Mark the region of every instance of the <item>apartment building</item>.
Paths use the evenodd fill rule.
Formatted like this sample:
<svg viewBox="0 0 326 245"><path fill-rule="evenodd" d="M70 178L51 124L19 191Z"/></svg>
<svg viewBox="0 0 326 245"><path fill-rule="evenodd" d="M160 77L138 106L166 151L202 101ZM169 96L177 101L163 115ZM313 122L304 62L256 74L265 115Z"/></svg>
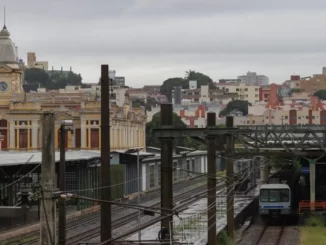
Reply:
<svg viewBox="0 0 326 245"><path fill-rule="evenodd" d="M216 86L217 90L225 91L225 92L233 94L235 93L238 95L236 99L249 101L247 102L251 103L255 103L259 102L260 94L260 88L259 86L247 85L244 83L239 83L235 84L217 84Z"/></svg>
<svg viewBox="0 0 326 245"><path fill-rule="evenodd" d="M250 72L250 71L245 75L238 76L238 79L242 82L240 83L245 83L247 85L253 85L260 86L264 86L269 84L269 78L267 76L263 75L257 75L257 73L255 72Z"/></svg>
<svg viewBox="0 0 326 245"><path fill-rule="evenodd" d="M208 103L213 101L217 101L222 104L227 104L228 102L238 98L239 97L238 93L234 92L230 92L226 89L222 89L218 88L210 89L208 85L202 86L198 88L193 84L192 83L191 89L186 89L176 88L176 89L172 91L172 100L173 104L178 103L176 104L193 103L204 103L204 102Z"/></svg>

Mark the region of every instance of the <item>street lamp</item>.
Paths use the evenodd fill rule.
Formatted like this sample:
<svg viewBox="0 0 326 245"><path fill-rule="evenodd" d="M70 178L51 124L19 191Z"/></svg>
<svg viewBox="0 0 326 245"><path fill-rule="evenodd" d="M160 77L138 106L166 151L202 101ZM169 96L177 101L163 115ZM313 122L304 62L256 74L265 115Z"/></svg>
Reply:
<svg viewBox="0 0 326 245"><path fill-rule="evenodd" d="M60 130L60 168L59 166L60 172L59 187L61 192L65 192L65 150L66 132L69 131L73 134L73 120L63 120L61 121ZM66 206L65 199L61 198L59 200L59 228L60 226L59 233L59 244L61 245L65 245L66 243Z"/></svg>

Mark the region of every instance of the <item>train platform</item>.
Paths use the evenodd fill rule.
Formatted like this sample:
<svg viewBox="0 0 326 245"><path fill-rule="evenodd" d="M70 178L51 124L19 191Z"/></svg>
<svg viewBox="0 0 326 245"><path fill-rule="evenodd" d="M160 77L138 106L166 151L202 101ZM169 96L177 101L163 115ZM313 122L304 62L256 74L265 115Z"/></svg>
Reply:
<svg viewBox="0 0 326 245"><path fill-rule="evenodd" d="M188 209L179 214L179 218L175 216L173 221L174 233L173 238L182 243L192 243L196 245L203 245L207 244L207 198L202 198L188 207ZM247 208L253 203L254 199L258 197L260 184L259 184L245 195L236 195L234 201L234 215L235 219ZM217 192L217 202L216 233L218 234L221 230L225 229L227 224L226 217L226 203L225 188ZM141 231L141 239L145 241L148 240L154 240L158 239L158 234L161 227L159 222ZM126 241L138 240L138 233L136 233L124 239Z"/></svg>

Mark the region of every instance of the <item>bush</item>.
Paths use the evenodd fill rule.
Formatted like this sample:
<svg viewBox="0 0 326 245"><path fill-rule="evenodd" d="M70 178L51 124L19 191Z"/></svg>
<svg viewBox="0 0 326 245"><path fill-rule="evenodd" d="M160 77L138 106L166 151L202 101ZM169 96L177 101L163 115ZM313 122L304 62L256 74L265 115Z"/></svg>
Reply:
<svg viewBox="0 0 326 245"><path fill-rule="evenodd" d="M217 244L222 245L233 245L234 243L233 244L233 239L228 236L226 231L224 230L222 230L218 235L217 240Z"/></svg>
<svg viewBox="0 0 326 245"><path fill-rule="evenodd" d="M310 217L305 220L305 225L307 226L320 227L324 227L325 225L324 219L323 216L319 216L315 215Z"/></svg>

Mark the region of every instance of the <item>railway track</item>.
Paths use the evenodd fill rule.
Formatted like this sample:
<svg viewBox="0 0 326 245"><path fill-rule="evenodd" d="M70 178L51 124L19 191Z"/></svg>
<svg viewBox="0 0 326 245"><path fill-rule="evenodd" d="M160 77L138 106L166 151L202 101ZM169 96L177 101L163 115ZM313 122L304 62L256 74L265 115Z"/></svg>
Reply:
<svg viewBox="0 0 326 245"><path fill-rule="evenodd" d="M206 194L207 186L203 185L174 197L174 202L176 203L182 201L181 205L178 206L177 211L180 212L186 210L188 206L199 200L197 199L191 198L194 194L199 195ZM114 230L118 229L134 220L138 219L138 212L134 212L132 216L130 215L126 216L126 218L122 217L114 221L112 225L113 231L113 237L117 237L114 239L120 239L136 232L140 228L138 227L134 228L130 230L124 234L120 234L117 236L114 235ZM94 229L67 239L67 244L69 245L81 243L80 244L86 243L92 239L98 237L100 231L100 227L93 228ZM142 229L143 229L160 221L161 217L160 216L152 219L148 222L142 225ZM225 183L220 183L217 187L218 191L225 187ZM160 202L152 206L159 206Z"/></svg>
<svg viewBox="0 0 326 245"><path fill-rule="evenodd" d="M270 226L267 224L266 224L259 237L255 244L256 245L281 245L281 240L284 233L285 226L284 225L278 226Z"/></svg>
<svg viewBox="0 0 326 245"><path fill-rule="evenodd" d="M67 222L67 233L81 226L82 225L86 225L92 222L97 222L100 220L100 216L99 211L80 217L74 218L68 221ZM20 244L27 245L37 244L39 240L39 231L34 231L19 237L17 237L13 240L4 241L0 242L1 245L16 245ZM202 176L197 176L188 181L184 181L174 184L174 192L179 191L201 183L207 179ZM159 188L143 196L142 195L140 200L142 204L143 203L147 202L160 197L160 188ZM113 226L117 223L116 225L129 222L125 220L129 217L129 219L136 219L133 217L138 217L138 213L127 216L117 219L117 221L113 220ZM112 210L112 214L117 214L122 212L126 210L126 207L113 206ZM132 200L128 200L123 202L124 203L134 204L138 203L137 199ZM185 194L180 194L180 198L183 195ZM155 204L156 206L159 204Z"/></svg>
<svg viewBox="0 0 326 245"><path fill-rule="evenodd" d="M87 241L99 236L100 232L100 226L97 227L88 231L69 238L68 236L66 244L70 245L76 244L79 242L83 241ZM131 214L126 215L116 219L112 221L112 230L117 229L135 220L137 220L138 216L138 211L136 211ZM205 191L208 187L206 185L202 185L190 191L188 191L179 195L174 197L174 201L176 202L183 201L191 196L191 194ZM153 207L158 207L160 206L160 202L157 203L153 205L151 206ZM189 205L188 201L186 205Z"/></svg>

